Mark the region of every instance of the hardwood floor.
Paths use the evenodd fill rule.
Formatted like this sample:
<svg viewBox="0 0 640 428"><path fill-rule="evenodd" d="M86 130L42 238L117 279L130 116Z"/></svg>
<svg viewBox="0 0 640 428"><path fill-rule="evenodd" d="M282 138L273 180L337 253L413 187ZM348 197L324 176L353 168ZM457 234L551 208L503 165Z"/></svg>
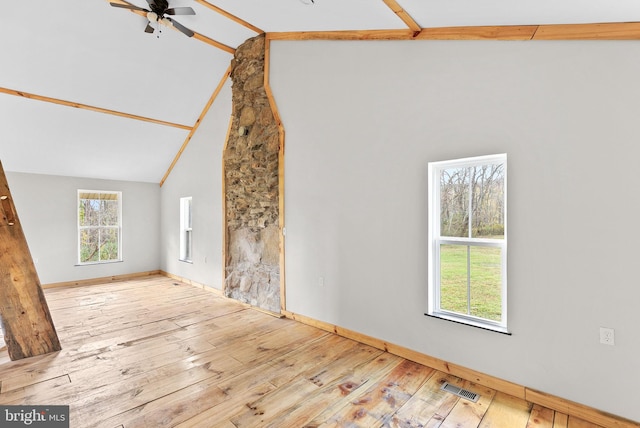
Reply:
<svg viewBox="0 0 640 428"><path fill-rule="evenodd" d="M45 292L63 348L61 352L10 362L5 349L0 349L0 404L23 404L70 405L71 427L279 427L389 427L406 428L429 427L582 428L594 425L457 378L379 350L291 320L277 318L225 299L213 293L160 276L138 280L82 287L49 289ZM438 389L444 380L480 394L480 399L474 403Z"/></svg>

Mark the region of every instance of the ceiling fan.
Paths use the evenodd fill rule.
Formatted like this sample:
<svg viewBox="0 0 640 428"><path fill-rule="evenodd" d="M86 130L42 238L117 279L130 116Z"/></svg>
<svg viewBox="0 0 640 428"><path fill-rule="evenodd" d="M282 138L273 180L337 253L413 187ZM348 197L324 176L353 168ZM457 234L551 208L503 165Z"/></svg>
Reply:
<svg viewBox="0 0 640 428"><path fill-rule="evenodd" d="M148 21L145 30L148 33L152 33L156 30L150 23L162 24L168 26L172 26L189 37L193 36L194 32L173 19L164 15L195 15L195 11L190 7L183 7L169 8L168 0L146 0L149 6L150 10L138 7L130 4L109 2L111 6L145 13Z"/></svg>

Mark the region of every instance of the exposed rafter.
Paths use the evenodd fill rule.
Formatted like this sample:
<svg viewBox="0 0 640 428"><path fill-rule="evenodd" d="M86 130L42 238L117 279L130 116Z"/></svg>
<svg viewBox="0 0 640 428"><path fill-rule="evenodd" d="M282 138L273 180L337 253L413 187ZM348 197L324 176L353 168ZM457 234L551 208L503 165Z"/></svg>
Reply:
<svg viewBox="0 0 640 428"><path fill-rule="evenodd" d="M382 0L415 34L418 34L422 29L418 23L404 10L396 0Z"/></svg>
<svg viewBox="0 0 640 428"><path fill-rule="evenodd" d="M272 32L266 33L267 39L272 40L407 40L413 38L414 32L410 30L347 30L345 31L319 31L285 32Z"/></svg>
<svg viewBox="0 0 640 428"><path fill-rule="evenodd" d="M10 95L18 96L34 100L47 102L55 104L107 114L158 124L177 128L187 130L192 130L191 126L140 116L113 110L103 108L80 103L39 95L17 90L0 87L0 93L4 93Z"/></svg>
<svg viewBox="0 0 640 428"><path fill-rule="evenodd" d="M193 38L197 39L217 48L222 50L231 54L235 54L235 48L233 48L229 46L208 37L196 32L194 32L194 34Z"/></svg>
<svg viewBox="0 0 640 428"><path fill-rule="evenodd" d="M203 119L209 110L231 73L231 66L229 66L220 81L195 123L178 152L174 158L165 174L159 184L162 186L170 174L175 165L188 145L191 139L197 130Z"/></svg>
<svg viewBox="0 0 640 428"><path fill-rule="evenodd" d="M416 34L410 30L369 30L335 31L285 32L273 32L266 35L269 40L434 40L640 40L640 23L636 22L628 23L559 24L547 25L505 26L481 26L425 28Z"/></svg>
<svg viewBox="0 0 640 428"><path fill-rule="evenodd" d="M265 33L264 31L257 27L216 6L212 4L205 0L194 0L198 3L216 12L237 23L259 34Z"/></svg>

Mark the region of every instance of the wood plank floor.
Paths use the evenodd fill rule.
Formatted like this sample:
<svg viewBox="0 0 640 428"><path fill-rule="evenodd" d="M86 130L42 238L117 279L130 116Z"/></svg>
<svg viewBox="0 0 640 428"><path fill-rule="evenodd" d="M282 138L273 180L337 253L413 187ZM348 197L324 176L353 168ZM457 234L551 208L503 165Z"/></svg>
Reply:
<svg viewBox="0 0 640 428"><path fill-rule="evenodd" d="M0 404L70 405L71 427L225 427L389 427L406 428L429 427L582 428L594 425L463 380L376 349L287 319L281 319L250 309L213 293L160 276L131 281L80 287L52 289L45 292L63 348L61 352L10 362L5 349L0 349ZM482 395L475 404L439 390L444 380Z"/></svg>

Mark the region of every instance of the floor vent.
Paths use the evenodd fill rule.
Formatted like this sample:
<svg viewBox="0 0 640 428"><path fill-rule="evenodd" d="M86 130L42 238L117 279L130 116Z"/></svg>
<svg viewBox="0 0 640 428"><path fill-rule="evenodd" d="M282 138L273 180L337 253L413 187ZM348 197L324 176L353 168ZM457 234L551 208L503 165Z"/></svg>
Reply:
<svg viewBox="0 0 640 428"><path fill-rule="evenodd" d="M458 387L447 382L445 382L440 389L451 393L465 399L469 400L473 402L477 402L480 396L480 395L475 393Z"/></svg>

